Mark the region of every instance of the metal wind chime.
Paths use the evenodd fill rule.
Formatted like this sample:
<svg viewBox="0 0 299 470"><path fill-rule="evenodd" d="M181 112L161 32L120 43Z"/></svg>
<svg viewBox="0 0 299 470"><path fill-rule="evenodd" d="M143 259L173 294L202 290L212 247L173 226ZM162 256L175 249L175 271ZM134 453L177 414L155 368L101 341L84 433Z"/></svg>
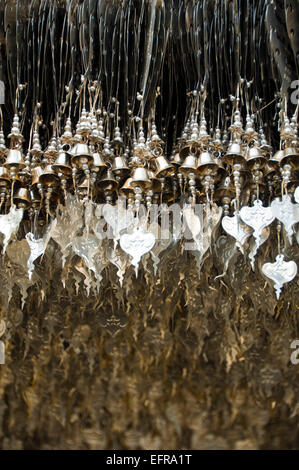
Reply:
<svg viewBox="0 0 299 470"><path fill-rule="evenodd" d="M247 22L242 30L242 13L247 20L262 8L262 2L241 8L238 1L231 2L234 22L227 27L234 28L232 47L227 49L224 39L225 32L219 22L219 9L229 8L219 1L214 14L212 2L195 2L191 9L177 6L181 21L169 16L163 1L144 2L144 11L138 11L142 18L134 29L142 51L134 50L130 57L127 48L133 6L128 2L109 8L105 2L83 2L68 2L62 34L66 57L60 63L60 74L54 59L55 82L59 92L55 93L55 114L45 123L43 99L32 104L32 118L28 120L26 105L34 83L17 80L13 122L9 134L4 136L5 116L1 112L0 147L0 231L3 235L3 257L9 243L16 237L25 237L30 248L28 275L32 278L36 260L43 255L51 238L60 246L63 264L71 252L83 258L92 279L100 290L101 272L108 263L116 264L121 285L126 271L132 264L138 277L139 264L147 255L151 255L156 275L160 260L159 255L177 243L188 244L185 235L188 229L193 243L191 252L196 258L200 271L205 257L215 240L215 233L225 233L234 238L236 247L251 263L252 270L256 269L256 258L271 235L277 240L277 256L262 265L262 274L273 282L278 300L284 284L293 280L297 273L297 265L293 260L285 258L284 249L288 244L299 243L296 225L299 221L299 172L298 105L291 105L282 80L281 93L273 94L277 112L274 125L264 121L268 105L257 97L259 71L253 70L253 79L249 80L252 70L248 65L250 52L248 44L256 48ZM178 36L184 51L183 63L185 71L189 70L184 97L185 117L181 120L179 104L171 122L173 106L174 99L164 81L173 71L170 59L177 47L176 28L180 28ZM167 236L163 234L161 216L171 212L178 207L180 224L171 219ZM87 40L84 25L93 25L96 17L100 40ZM229 85L221 85L222 65L228 60L227 69L231 72ZM95 80L91 72L96 49L100 57L99 73ZM55 8L50 5L43 12L52 26L57 4ZM76 68L77 58L70 55L73 49L82 56L82 68L79 74ZM246 37L251 37L241 55L240 41ZM41 81L39 69L35 86L40 89L46 78ZM104 241L108 226L113 233L112 240ZM146 21L147 28L141 41L141 21ZM78 31L80 48L76 48L72 42ZM219 61L211 62L211 51L217 51ZM55 38L51 38L49 49L56 53ZM111 18L115 18L118 35L113 33ZM69 56L71 64L66 73L63 64ZM153 223L151 216L154 207L159 207ZM270 4L266 13L270 23L272 12ZM135 67L136 78L129 71L130 65ZM46 39L39 38L41 45L46 48ZM216 68L216 79L208 72ZM97 17L92 11L93 4L97 6ZM26 126L29 130L25 140L23 131ZM219 38L213 39L219 25ZM44 137L47 128L48 143ZM189 25L193 17L193 30ZM59 88L56 79L59 75Z"/></svg>

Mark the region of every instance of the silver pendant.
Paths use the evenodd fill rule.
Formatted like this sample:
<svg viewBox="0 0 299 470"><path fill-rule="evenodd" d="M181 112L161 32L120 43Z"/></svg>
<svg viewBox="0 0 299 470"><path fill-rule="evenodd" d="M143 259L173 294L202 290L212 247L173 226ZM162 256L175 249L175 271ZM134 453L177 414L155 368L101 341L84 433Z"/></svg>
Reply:
<svg viewBox="0 0 299 470"><path fill-rule="evenodd" d="M127 210L124 205L120 204L113 206L109 204L105 204L102 211L104 217L106 221L111 227L115 238L119 239L121 231L126 229L132 225L134 217L132 211Z"/></svg>
<svg viewBox="0 0 299 470"><path fill-rule="evenodd" d="M119 248L114 249L110 248L109 248L107 253L107 257L112 264L118 268L117 275L118 276L121 287L122 287L125 272L128 265L128 256L121 252Z"/></svg>
<svg viewBox="0 0 299 470"><path fill-rule="evenodd" d="M256 239L251 239L250 244L250 252L248 256L248 259L249 257L251 264L253 272L254 270L255 258L259 247L269 238L270 233L270 229L271 228L267 227L263 229L261 235L259 245L257 244Z"/></svg>
<svg viewBox="0 0 299 470"><path fill-rule="evenodd" d="M200 218L195 214L194 210L191 205L185 205L183 209L183 217L184 223L186 223L191 233L196 246L195 250L196 249L200 251L201 247L202 233L202 224ZM185 244L186 246L186 241Z"/></svg>
<svg viewBox="0 0 299 470"><path fill-rule="evenodd" d="M157 273L158 266L160 262L160 254L167 249L172 242L172 235L170 231L162 231L160 225L158 224L151 224L150 229L150 230L154 235L156 239L156 241L155 245L151 251L150 253L153 261L154 274L156 275Z"/></svg>
<svg viewBox="0 0 299 470"><path fill-rule="evenodd" d="M94 264L94 257L99 247L99 242L98 238L90 234L84 236L75 238L72 244L73 251L84 260L88 269L96 273L96 268Z"/></svg>
<svg viewBox="0 0 299 470"><path fill-rule="evenodd" d="M138 268L140 260L142 256L150 251L155 246L156 239L153 233L149 232L145 232L141 229L136 226L131 234L125 234L121 235L120 240L120 245L123 250L132 257L131 263L135 268L136 278L138 275Z"/></svg>
<svg viewBox="0 0 299 470"><path fill-rule="evenodd" d="M263 207L261 200L255 200L253 207L244 206L240 211L240 215L242 219L246 224L254 229L253 235L256 240L257 247L261 245L261 236L263 229L271 224L275 218L275 216L272 211L271 207Z"/></svg>
<svg viewBox="0 0 299 470"><path fill-rule="evenodd" d="M4 215L0 215L0 232L4 235L3 248L3 253L5 253L9 242L14 234L15 235L18 231L20 223L22 220L24 212L24 208L17 209L16 206L12 206L8 214Z"/></svg>
<svg viewBox="0 0 299 470"><path fill-rule="evenodd" d="M297 273L297 264L293 261L288 262L284 261L284 255L277 255L275 263L267 263L262 266L262 270L265 275L266 276L273 281L277 299L279 299L282 288L284 284L289 282L293 280Z"/></svg>
<svg viewBox="0 0 299 470"><path fill-rule="evenodd" d="M273 212L275 216L279 221L283 223L289 239L291 245L292 243L293 229L293 225L299 222L299 205L291 203L291 197L287 195L283 195L282 200L276 199L272 201L271 206Z"/></svg>
<svg viewBox="0 0 299 470"><path fill-rule="evenodd" d="M252 232L251 228L249 227L241 221L236 212L233 217L226 216L222 218L222 226L225 231L234 238L236 239L236 245L244 255L243 245L250 236Z"/></svg>
<svg viewBox="0 0 299 470"><path fill-rule="evenodd" d="M33 279L32 278L32 274L35 268L34 261L40 257L44 252L45 248L44 240L43 238L39 239L36 240L33 233L30 232L26 234L26 240L30 248L30 255L28 261L27 260L28 274L29 280Z"/></svg>

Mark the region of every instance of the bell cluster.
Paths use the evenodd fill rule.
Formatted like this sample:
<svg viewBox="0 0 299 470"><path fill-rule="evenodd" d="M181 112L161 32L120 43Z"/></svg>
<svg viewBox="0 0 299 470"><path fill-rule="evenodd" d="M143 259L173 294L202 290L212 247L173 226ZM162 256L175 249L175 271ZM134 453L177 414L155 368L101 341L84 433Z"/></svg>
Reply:
<svg viewBox="0 0 299 470"><path fill-rule="evenodd" d="M284 193L292 194L298 183L299 157L297 111L290 118L286 111L281 110L279 123L280 143L279 149L274 150L266 138L262 123L255 114L245 113L246 120L242 119L244 111L237 99L228 126L226 121L214 129L209 129L205 117L204 103L198 111L193 110L171 154L166 155L166 147L158 133L154 118L145 120L141 117L132 117L130 129L121 130L119 120L91 102L90 107L83 105L76 120L70 104L67 116L61 111L54 124L52 136L46 148L42 149L39 132L40 121L37 115L34 121L27 153L21 129L20 117L17 111L14 117L7 148L3 127L0 131L0 192L1 214L7 213L12 205L27 210L30 218L36 213L47 219L53 215L58 204L63 204L68 193L75 194L78 199L115 204L119 196L125 197L130 208L138 208L141 203L150 208L153 203L166 203L181 202L216 204L222 206L224 215L232 213L232 202L236 201L238 208L245 196L247 202L266 198L268 202Z"/></svg>

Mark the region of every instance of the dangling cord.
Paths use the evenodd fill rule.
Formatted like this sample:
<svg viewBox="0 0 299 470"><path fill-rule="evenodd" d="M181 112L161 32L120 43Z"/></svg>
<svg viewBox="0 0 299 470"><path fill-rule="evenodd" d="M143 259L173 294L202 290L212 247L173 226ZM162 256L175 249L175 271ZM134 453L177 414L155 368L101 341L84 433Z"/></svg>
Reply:
<svg viewBox="0 0 299 470"><path fill-rule="evenodd" d="M281 253L281 224L279 221L277 224L277 234L278 250L278 255L282 254Z"/></svg>

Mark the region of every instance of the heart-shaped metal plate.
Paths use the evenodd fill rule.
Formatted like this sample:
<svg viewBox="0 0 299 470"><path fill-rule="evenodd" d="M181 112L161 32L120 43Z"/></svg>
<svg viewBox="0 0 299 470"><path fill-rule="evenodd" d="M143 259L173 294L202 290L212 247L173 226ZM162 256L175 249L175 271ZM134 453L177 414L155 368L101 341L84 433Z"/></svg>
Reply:
<svg viewBox="0 0 299 470"><path fill-rule="evenodd" d="M222 225L223 229L237 241L236 245L240 250L243 254L243 246L246 240L251 236L252 230L247 225L242 222L236 212L233 217L225 216L222 220Z"/></svg>
<svg viewBox="0 0 299 470"><path fill-rule="evenodd" d="M44 253L45 247L45 242L43 238L39 239L35 239L34 234L30 232L26 234L26 240L30 248L30 254L29 258L27 262L28 272L28 276L31 281L33 271L35 267L34 262L37 259Z"/></svg>
<svg viewBox="0 0 299 470"><path fill-rule="evenodd" d="M297 273L297 264L293 261L288 262L284 261L284 255L277 255L275 263L267 263L262 266L262 270L265 275L274 282L274 286L276 293L277 299L279 299L282 288L284 284L289 282L293 280Z"/></svg>
<svg viewBox="0 0 299 470"><path fill-rule="evenodd" d="M5 253L6 249L11 238L14 235L18 232L19 226L24 214L24 209L22 208L18 209L14 206L12 206L8 214L0 215L0 231L4 236L3 249L3 253Z"/></svg>
<svg viewBox="0 0 299 470"><path fill-rule="evenodd" d="M156 240L154 234L150 232L146 232L136 226L131 234L123 234L120 238L120 245L123 250L132 257L132 264L135 268L136 278L138 274L138 267L140 260L142 256L150 251L154 246Z"/></svg>
<svg viewBox="0 0 299 470"><path fill-rule="evenodd" d="M283 195L282 200L276 199L272 201L271 205L272 211L275 216L279 221L283 223L289 239L290 243L292 243L293 229L293 225L299 222L299 205L291 203L291 197L287 195Z"/></svg>
<svg viewBox="0 0 299 470"><path fill-rule="evenodd" d="M260 246L261 239L261 235L264 228L271 224L275 218L275 216L272 211L271 207L264 207L261 200L255 200L253 207L244 206L240 211L240 215L242 219L248 226L252 227L254 231L253 235L256 240L258 246Z"/></svg>
<svg viewBox="0 0 299 470"><path fill-rule="evenodd" d="M123 205L119 204L117 206L113 206L107 203L103 208L102 212L104 217L106 221L111 227L113 231L114 236L118 238L121 231L131 226L134 218L132 211L127 210Z"/></svg>

